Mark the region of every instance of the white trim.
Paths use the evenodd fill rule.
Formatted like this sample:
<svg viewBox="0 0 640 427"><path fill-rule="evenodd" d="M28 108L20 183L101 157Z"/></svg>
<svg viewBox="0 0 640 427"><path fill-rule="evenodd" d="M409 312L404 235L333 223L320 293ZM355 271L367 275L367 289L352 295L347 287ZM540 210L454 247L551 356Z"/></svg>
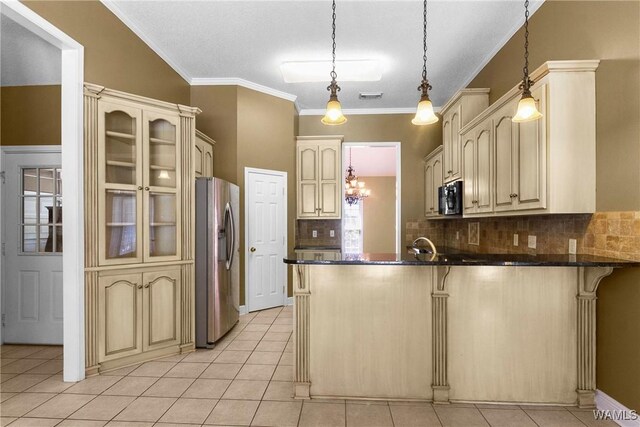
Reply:
<svg viewBox="0 0 640 427"><path fill-rule="evenodd" d="M248 185L249 179L249 174L254 173L277 176L283 178L283 214L282 222L284 237L283 248L285 257L287 255L288 245L288 211L287 202L288 190L287 186L288 176L287 172L256 168L246 167L244 169L244 239L245 281L244 285L245 291L245 305L241 307L241 315L244 306L245 314L251 310L250 302L249 283L249 235L248 231L249 223L249 211L248 207L249 197ZM287 302L288 279L287 269L283 261L282 264L285 268L284 279L283 306Z"/></svg>
<svg viewBox="0 0 640 427"><path fill-rule="evenodd" d="M35 145L23 146L15 145L13 146L0 146L0 151L2 155L11 154L32 154L61 153L62 147L61 145Z"/></svg>
<svg viewBox="0 0 640 427"><path fill-rule="evenodd" d="M132 31L151 49L161 58L177 73L187 82L191 82L191 75L175 61L154 42L151 37L127 16L119 7L115 1L111 0L101 0L102 4L107 8Z"/></svg>
<svg viewBox="0 0 640 427"><path fill-rule="evenodd" d="M229 78L192 78L189 83L193 86L239 86L250 89L287 100L292 102L296 102L297 96L292 94L291 94L275 89L237 77L233 77Z"/></svg>
<svg viewBox="0 0 640 427"><path fill-rule="evenodd" d="M415 114L416 110L416 107L409 107L405 108L370 108L348 109L342 109L344 116L353 115L366 115L389 114ZM302 109L298 112L300 116L323 116L325 113L325 109ZM436 113L441 111L441 107L433 107Z"/></svg>
<svg viewBox="0 0 640 427"><path fill-rule="evenodd" d="M63 256L63 294L64 364L63 377L64 381L79 381L85 377L84 284L84 254L83 133L83 107L84 47L17 0L2 0L2 12L19 24L43 38L61 50L62 63L61 102L62 169L65 176L72 179L63 179L63 192L65 199L65 214L63 218L63 233L65 245Z"/></svg>
<svg viewBox="0 0 640 427"><path fill-rule="evenodd" d="M608 395L600 390L596 390L595 399L596 406L598 410L608 410L618 414L623 413L631 414L631 410ZM612 420L619 425L625 427L640 427L640 416L634 420Z"/></svg>
<svg viewBox="0 0 640 427"><path fill-rule="evenodd" d="M247 305L243 305L239 306L239 313L240 315L244 315L248 314L248 310Z"/></svg>
<svg viewBox="0 0 640 427"><path fill-rule="evenodd" d="M478 66L473 70L461 86L461 88L466 88L473 80L486 66L493 58L506 44L524 24L524 16L522 16L507 33L482 60ZM529 6L530 17L541 7L545 0L534 0ZM518 76L516 75L514 79Z"/></svg>
<svg viewBox="0 0 640 427"><path fill-rule="evenodd" d="M346 148L351 147L372 147L377 148L388 147L392 147L396 148L396 229L396 253L401 253L402 243L402 226L401 207L402 193L401 180L402 176L401 165L402 156L401 155L401 142L344 142L342 145L342 158L345 159L346 153ZM346 178L345 171L343 167L343 183ZM345 200L341 198L343 204Z"/></svg>
<svg viewBox="0 0 640 427"><path fill-rule="evenodd" d="M294 298L292 297L287 297L285 305L288 306L292 306L294 302Z"/></svg>

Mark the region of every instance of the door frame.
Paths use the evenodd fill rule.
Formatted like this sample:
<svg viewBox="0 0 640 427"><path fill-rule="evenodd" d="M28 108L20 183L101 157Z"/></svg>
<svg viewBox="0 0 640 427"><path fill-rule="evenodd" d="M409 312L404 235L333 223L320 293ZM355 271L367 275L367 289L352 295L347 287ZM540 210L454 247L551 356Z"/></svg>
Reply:
<svg viewBox="0 0 640 427"><path fill-rule="evenodd" d="M3 244L7 244L6 235L6 210L8 193L4 188L6 177L6 156L17 154L29 155L48 154L61 154L62 150L61 145L35 145L31 146L0 146L0 169L2 172L0 190L0 240ZM5 301L6 269L2 269L2 261L4 258L4 246L3 252L0 258L0 310L4 315ZM5 342L2 333L2 329L0 326L0 344ZM64 232L64 223L63 225L63 234Z"/></svg>
<svg viewBox="0 0 640 427"><path fill-rule="evenodd" d="M343 163L341 167L344 165L344 160L347 159L348 152L348 148L353 147L362 147L383 148L394 147L396 150L396 228L396 253L401 253L402 242L401 205L402 192L401 183L401 142L343 142L342 147L342 155ZM342 169L342 181L344 184L346 177L346 171L344 167ZM341 202L344 206L344 197L341 197Z"/></svg>
<svg viewBox="0 0 640 427"><path fill-rule="evenodd" d="M244 233L244 275L245 302L240 311L242 315L250 312L249 273L249 230L248 226L249 212L248 206L249 198L249 191L247 191L250 173L256 173L283 177L284 186L283 209L284 218L283 219L284 227L283 225L284 240L283 247L285 256L287 255L288 239L288 218L287 195L288 197L287 180L288 174L284 171L279 171L256 168L244 167L244 223L243 227ZM286 305L287 300L288 276L285 265L284 283L283 304L281 305Z"/></svg>
<svg viewBox="0 0 640 427"><path fill-rule="evenodd" d="M61 50L61 128L63 184L65 211L63 218L63 235L65 246L63 253L63 349L64 358L63 380L69 382L81 381L85 376L84 283L84 216L83 129L83 116L84 50L83 46L23 4L16 0L1 0L2 13L27 29L33 32Z"/></svg>

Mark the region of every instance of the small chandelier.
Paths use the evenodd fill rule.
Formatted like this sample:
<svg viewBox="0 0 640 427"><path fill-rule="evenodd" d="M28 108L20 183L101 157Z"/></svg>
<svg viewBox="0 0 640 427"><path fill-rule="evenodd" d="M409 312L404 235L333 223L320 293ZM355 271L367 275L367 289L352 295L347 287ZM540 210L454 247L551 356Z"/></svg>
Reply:
<svg viewBox="0 0 640 427"><path fill-rule="evenodd" d="M525 21L524 25L525 33L525 51L524 56L525 60L525 64L523 68L523 74L524 74L520 89L522 89L522 97L519 101L516 114L511 120L518 123L532 121L540 118L544 116L538 111L535 100L532 95L530 89L534 82L529 78L528 59L529 55L528 46L529 45L528 38L529 34L528 25L528 21L529 13L528 8L529 4L529 0L525 0Z"/></svg>
<svg viewBox="0 0 640 427"><path fill-rule="evenodd" d="M418 89L421 93L421 97L417 109L416 114L412 121L413 125L427 125L435 123L439 120L434 112L432 103L427 92L433 88L429 83L427 77L426 63L427 61L427 0L424 0L423 5L423 60L422 81Z"/></svg>
<svg viewBox="0 0 640 427"><path fill-rule="evenodd" d="M361 200L365 199L371 194L371 190L365 188L365 182L361 181L358 181L358 177L354 174L356 170L352 167L351 156L351 150L350 148L349 157L349 165L346 171L348 176L345 179L345 200L349 206L355 205Z"/></svg>
<svg viewBox="0 0 640 427"><path fill-rule="evenodd" d="M348 121L342 112L341 105L338 99L337 93L341 90L336 81L337 75L335 71L336 51L336 43L335 39L336 25L336 5L335 0L333 0L332 7L332 61L331 82L327 89L330 93L330 97L327 106L325 115L321 120L322 123L326 125L340 125L345 123Z"/></svg>

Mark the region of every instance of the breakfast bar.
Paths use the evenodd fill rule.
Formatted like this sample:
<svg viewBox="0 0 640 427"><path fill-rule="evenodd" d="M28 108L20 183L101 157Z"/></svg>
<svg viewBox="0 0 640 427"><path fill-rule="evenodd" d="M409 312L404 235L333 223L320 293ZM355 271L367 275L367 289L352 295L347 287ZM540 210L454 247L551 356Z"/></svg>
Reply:
<svg viewBox="0 0 640 427"><path fill-rule="evenodd" d="M449 251L444 254L345 254L335 257L289 255L284 261L294 269L295 398L333 398L431 401L435 403L478 402L576 405L593 408L596 387L595 368L595 317L596 291L601 280L617 268L635 266L639 263L586 255L554 255L470 254Z"/></svg>

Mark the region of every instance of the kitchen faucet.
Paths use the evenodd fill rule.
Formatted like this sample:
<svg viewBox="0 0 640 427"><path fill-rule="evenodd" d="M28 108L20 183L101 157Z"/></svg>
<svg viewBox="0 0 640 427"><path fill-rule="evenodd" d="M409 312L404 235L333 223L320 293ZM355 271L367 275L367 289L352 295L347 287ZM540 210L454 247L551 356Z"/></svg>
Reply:
<svg viewBox="0 0 640 427"><path fill-rule="evenodd" d="M418 247L415 245L420 241L425 241L430 247L434 256L437 253L436 248L433 242L429 239L425 237L419 237L413 241L412 246L413 250L418 250Z"/></svg>

